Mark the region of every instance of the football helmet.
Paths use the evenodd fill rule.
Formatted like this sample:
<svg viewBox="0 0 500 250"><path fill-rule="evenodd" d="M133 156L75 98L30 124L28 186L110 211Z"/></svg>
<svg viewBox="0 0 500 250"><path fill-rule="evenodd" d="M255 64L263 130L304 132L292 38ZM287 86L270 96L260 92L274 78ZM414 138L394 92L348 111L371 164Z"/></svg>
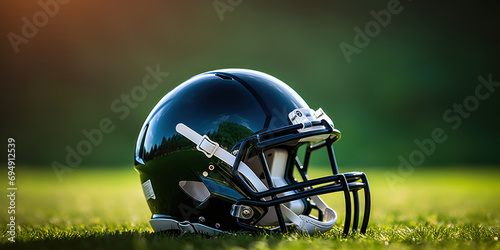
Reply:
<svg viewBox="0 0 500 250"><path fill-rule="evenodd" d="M361 172L339 173L332 146L340 137L341 133L335 128L332 121L321 108L315 111L291 88L280 80L262 72L243 69L222 69L206 72L192 77L165 95L150 113L140 131L135 149L135 169L139 174L146 201L152 213L150 223L154 231L174 230L211 235L230 232L279 230L284 233L290 225L309 233L329 231L337 221L337 213L319 197L324 194L339 192L345 201L345 219L343 232L346 236L352 227L353 232L359 228L360 206L358 191L363 190L364 207L360 232L365 233L368 224L370 211L370 191L366 175ZM332 175L312 179L308 178L309 160L312 153L320 149L327 150Z"/></svg>

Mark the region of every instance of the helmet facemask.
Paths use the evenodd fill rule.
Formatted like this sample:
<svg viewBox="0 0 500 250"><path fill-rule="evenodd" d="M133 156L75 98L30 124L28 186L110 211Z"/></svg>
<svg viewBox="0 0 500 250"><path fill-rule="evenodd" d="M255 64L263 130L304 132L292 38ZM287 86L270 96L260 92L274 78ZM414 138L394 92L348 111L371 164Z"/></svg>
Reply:
<svg viewBox="0 0 500 250"><path fill-rule="evenodd" d="M216 156L228 165L248 198L239 199L233 206L231 214L240 226L247 229L262 231L279 229L286 232L288 226L294 224L299 230L311 233L330 230L337 220L337 213L323 202L318 195L334 192L343 192L346 200L346 221L344 227L345 235L349 232L351 216L351 191L354 199L354 219L353 230L357 230L359 219L359 200L357 192L361 189L365 190L365 211L361 230L364 234L369 218L370 200L368 183L364 173L355 172L343 174L338 174L332 144L340 138L340 132L334 128L330 118L320 109L316 112L304 109L297 109L290 112L289 117L292 125L277 129L256 134L246 138L234 146L230 153L206 136L201 136L182 123L176 127L178 132L197 144L197 149L202 152L208 157ZM307 173L310 157L312 152L323 148L327 149L332 170L332 176L309 180ZM303 165L297 156L298 149L302 146L307 147ZM302 181L297 181L293 174L294 168L300 174ZM318 210L318 218L311 216L311 209ZM261 214L260 218L252 217ZM264 212L256 213L257 209Z"/></svg>

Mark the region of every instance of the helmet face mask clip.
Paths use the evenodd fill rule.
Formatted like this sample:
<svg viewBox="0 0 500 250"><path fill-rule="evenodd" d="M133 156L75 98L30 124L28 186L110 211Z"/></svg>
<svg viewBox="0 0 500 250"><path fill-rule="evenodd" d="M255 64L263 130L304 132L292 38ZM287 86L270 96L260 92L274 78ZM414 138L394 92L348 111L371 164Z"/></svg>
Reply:
<svg viewBox="0 0 500 250"><path fill-rule="evenodd" d="M346 213L344 225L344 234L357 230L360 216L360 205L358 191L362 190L364 201L363 218L360 231L364 234L368 224L371 200L368 182L365 174L361 172L339 173L332 146L340 137L340 132L322 109L312 110L295 91L279 80L261 72L239 69L228 69L206 72L191 78L166 95L150 113L140 132L135 152L135 168L139 173L148 204L153 215L150 222L155 231L174 230L191 233L214 234L247 231L285 231L292 225L298 230L310 233L329 231L337 221L337 213L321 199L320 195L339 192L344 195ZM309 162L312 152L320 149L327 150L332 174L321 178L308 179ZM305 153L302 164L298 156L299 148L305 148ZM310 213L314 210L317 214L317 218ZM286 110L284 114L275 110Z"/></svg>

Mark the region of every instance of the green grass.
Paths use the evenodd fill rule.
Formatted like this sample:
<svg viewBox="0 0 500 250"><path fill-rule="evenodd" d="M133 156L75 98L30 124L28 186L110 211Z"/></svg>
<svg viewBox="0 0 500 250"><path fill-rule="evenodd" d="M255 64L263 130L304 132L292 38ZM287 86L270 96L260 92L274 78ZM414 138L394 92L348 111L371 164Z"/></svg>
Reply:
<svg viewBox="0 0 500 250"><path fill-rule="evenodd" d="M373 208L368 231L365 235L355 234L343 239L341 235L344 209L341 195L328 195L324 198L339 214L339 223L330 232L309 236L296 232L284 234L238 234L213 237L153 233L148 223L150 213L144 200L137 175L131 168L117 169L93 169L79 167L64 176L64 180L61 184L51 170L40 170L21 167L17 168L16 218L17 228L16 243L9 243L6 235L8 219L6 198L0 200L0 210L5 214L0 217L2 235L0 248L45 249L288 249L323 249L394 248L496 248L500 248L498 241L500 225L500 170L489 168L445 168L438 170L431 168L417 168L414 173L392 188L385 177L385 171L397 172L397 168L361 168L367 173L372 190ZM325 175L326 170L318 170L312 175Z"/></svg>

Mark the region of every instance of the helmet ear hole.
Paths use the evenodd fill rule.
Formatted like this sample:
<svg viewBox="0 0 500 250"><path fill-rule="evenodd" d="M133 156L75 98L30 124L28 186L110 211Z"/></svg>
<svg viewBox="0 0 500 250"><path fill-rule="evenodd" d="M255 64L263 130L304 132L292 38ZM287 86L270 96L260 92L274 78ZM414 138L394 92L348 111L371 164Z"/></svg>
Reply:
<svg viewBox="0 0 500 250"><path fill-rule="evenodd" d="M208 189L203 182L197 181L180 181L179 184L180 188L189 196L193 199L201 203L205 201L210 197L210 193Z"/></svg>

